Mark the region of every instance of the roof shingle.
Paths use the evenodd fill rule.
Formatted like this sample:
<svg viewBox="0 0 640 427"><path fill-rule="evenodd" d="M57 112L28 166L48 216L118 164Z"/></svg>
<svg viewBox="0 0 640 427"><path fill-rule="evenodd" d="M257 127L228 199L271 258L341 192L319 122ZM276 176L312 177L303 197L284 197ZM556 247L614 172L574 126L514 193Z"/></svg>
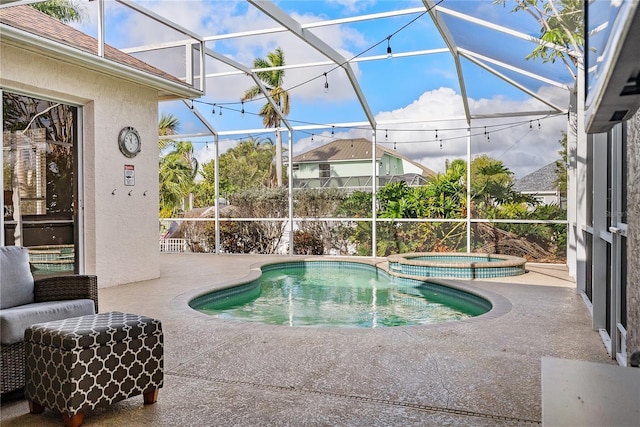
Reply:
<svg viewBox="0 0 640 427"><path fill-rule="evenodd" d="M27 5L0 8L0 23L77 49L98 56L98 40L55 19ZM161 78L190 87L188 84L172 75L115 48L105 43L104 50L104 58L154 75Z"/></svg>

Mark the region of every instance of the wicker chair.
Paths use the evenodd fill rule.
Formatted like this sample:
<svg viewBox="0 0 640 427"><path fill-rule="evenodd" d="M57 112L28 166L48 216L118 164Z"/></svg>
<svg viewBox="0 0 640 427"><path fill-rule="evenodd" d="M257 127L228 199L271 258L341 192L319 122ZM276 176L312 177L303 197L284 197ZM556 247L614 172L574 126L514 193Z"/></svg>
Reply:
<svg viewBox="0 0 640 427"><path fill-rule="evenodd" d="M17 307L28 310L31 304L38 308L39 316L34 316L33 323L55 320L60 320L61 313L66 317L71 317L87 314L87 300L92 300L94 313L98 312L97 276L88 275L68 275L33 279L28 266L28 252L25 248L11 247L0 247L0 260L2 264L2 272L0 276L2 288L2 300L8 300L5 288L11 286L7 283L16 277L16 271L20 272L23 276L28 273L31 278L26 278L26 286L29 287L29 282L33 282L33 289L29 293L31 300L14 306L7 307L7 301L3 301L0 315L2 330L2 336L0 367L0 389L2 394L23 388L25 384L25 361L24 342L20 340L16 342L7 342L7 332L13 328L13 335L19 334L15 328L22 329L22 322L18 326L10 324L12 320L11 311ZM79 301L73 300L83 300L82 312L78 313L74 312L81 305L68 307ZM52 309L51 318L43 317L42 312L48 308ZM17 258L21 263L26 260L27 265L15 268ZM22 316L24 323L24 314L16 317ZM21 277L17 281L23 281Z"/></svg>

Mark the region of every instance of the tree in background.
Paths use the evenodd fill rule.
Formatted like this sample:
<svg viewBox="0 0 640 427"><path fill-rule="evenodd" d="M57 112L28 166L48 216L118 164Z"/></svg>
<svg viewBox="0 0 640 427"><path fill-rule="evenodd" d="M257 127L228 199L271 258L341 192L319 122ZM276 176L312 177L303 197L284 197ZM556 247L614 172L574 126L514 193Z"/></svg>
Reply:
<svg viewBox="0 0 640 427"><path fill-rule="evenodd" d="M563 48L562 51L551 45L539 45L525 58L530 59L540 59L544 62L554 62L558 59L562 61L570 74L575 77L574 67L578 65L579 59L583 55L584 37L584 16L582 7L585 0L514 0L516 5L512 12L527 11L540 25L540 38L544 41ZM494 0L494 3L505 6L507 0ZM567 55L569 51L574 51L577 55Z"/></svg>
<svg viewBox="0 0 640 427"><path fill-rule="evenodd" d="M275 149L270 139L258 139L251 137L241 142L223 154L219 156L219 190L221 195L227 198L236 193L255 188L273 187L275 182L275 173L273 165L273 160ZM213 160L202 165L201 175L204 179L195 186L196 206L202 207L215 205L215 164Z"/></svg>
<svg viewBox="0 0 640 427"><path fill-rule="evenodd" d="M282 187L283 183L282 152L282 138L280 130L281 120L280 113L284 116L288 115L290 111L289 93L283 89L284 75L284 70L278 69L267 71L258 71L256 74L261 81L266 85L266 88L269 92L269 96L280 111L279 112L268 102L260 109L259 114L263 119L263 123L265 127L272 127L276 128L276 146L275 157L277 185ZM281 48L277 48L275 51L268 54L266 59L256 58L253 64L256 69L264 68L281 67L285 65L284 54ZM254 86L246 91L241 98L242 101L251 100L263 94L259 86Z"/></svg>
<svg viewBox="0 0 640 427"><path fill-rule="evenodd" d="M160 150L159 169L159 181L160 217L165 218L175 216L184 206L184 201L193 190L195 178L198 170L198 163L194 156L194 149L191 142L177 141L170 139L159 139L158 145ZM159 135L173 135L177 133L180 126L179 119L171 114L162 114L159 120L158 129Z"/></svg>
<svg viewBox="0 0 640 427"><path fill-rule="evenodd" d="M31 4L32 7L64 23L79 22L82 20L82 10L79 2L72 0L49 0L49 1Z"/></svg>
<svg viewBox="0 0 640 427"><path fill-rule="evenodd" d="M566 198L567 194L567 167L568 161L567 140L567 136L566 132L562 132L562 137L559 141L562 148L557 152L561 155L561 159L555 162L555 168L556 178L554 184L556 188L560 193L561 198Z"/></svg>
<svg viewBox="0 0 640 427"><path fill-rule="evenodd" d="M176 116L170 113L162 113L159 122L158 128L159 132L159 136L169 136L177 134L180 125L179 120ZM175 141L172 139L159 139L158 143L158 147L161 152L167 148L173 145Z"/></svg>
<svg viewBox="0 0 640 427"><path fill-rule="evenodd" d="M191 142L180 141L175 143L175 149L160 157L159 176L160 216L165 218L175 216L184 208L185 200L193 190L194 186L194 182L198 169L197 161L193 155L193 146Z"/></svg>

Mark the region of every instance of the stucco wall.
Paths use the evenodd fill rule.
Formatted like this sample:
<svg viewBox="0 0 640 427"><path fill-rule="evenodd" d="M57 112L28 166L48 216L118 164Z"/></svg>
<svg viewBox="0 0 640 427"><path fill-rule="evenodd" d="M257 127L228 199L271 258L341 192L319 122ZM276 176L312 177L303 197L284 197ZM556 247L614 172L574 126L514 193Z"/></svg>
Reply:
<svg viewBox="0 0 640 427"><path fill-rule="evenodd" d="M640 351L640 110L627 124L627 158L628 162L627 189L627 216L628 226L627 249L627 346L629 355L636 351Z"/></svg>
<svg viewBox="0 0 640 427"><path fill-rule="evenodd" d="M5 91L13 90L77 105L82 107L82 138L84 177L83 189L85 230L85 272L98 275L99 286L103 287L159 277L158 222L158 208L157 91L153 89L99 74L84 68L2 44L2 59L0 69L0 83ZM120 128L133 125L139 132L142 140L142 152L133 159L127 159L119 151L117 141ZM125 163L135 167L135 187L124 187L124 167Z"/></svg>

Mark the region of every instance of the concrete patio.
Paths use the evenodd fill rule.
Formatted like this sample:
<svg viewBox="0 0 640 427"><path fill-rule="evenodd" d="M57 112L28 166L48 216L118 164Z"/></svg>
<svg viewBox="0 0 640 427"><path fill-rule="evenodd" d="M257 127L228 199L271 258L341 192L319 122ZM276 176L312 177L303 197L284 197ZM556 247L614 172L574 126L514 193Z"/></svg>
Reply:
<svg viewBox="0 0 640 427"><path fill-rule="evenodd" d="M498 312L467 321L430 326L366 329L322 329L259 325L216 319L191 310L186 304L190 298L205 290L224 287L250 274L260 263L289 257L232 255L162 254L161 278L99 290L100 311L119 311L143 314L162 319L165 337L165 384L155 405L143 406L141 396L86 414L84 425L119 426L254 426L258 425L441 426L501 426L542 424L541 358L550 357L612 364L598 333L592 330L589 312L563 266L527 265L528 273L510 278L467 281L463 283L493 295L500 304ZM60 415L48 410L39 415L29 415L26 400L2 402L2 426L61 426Z"/></svg>

